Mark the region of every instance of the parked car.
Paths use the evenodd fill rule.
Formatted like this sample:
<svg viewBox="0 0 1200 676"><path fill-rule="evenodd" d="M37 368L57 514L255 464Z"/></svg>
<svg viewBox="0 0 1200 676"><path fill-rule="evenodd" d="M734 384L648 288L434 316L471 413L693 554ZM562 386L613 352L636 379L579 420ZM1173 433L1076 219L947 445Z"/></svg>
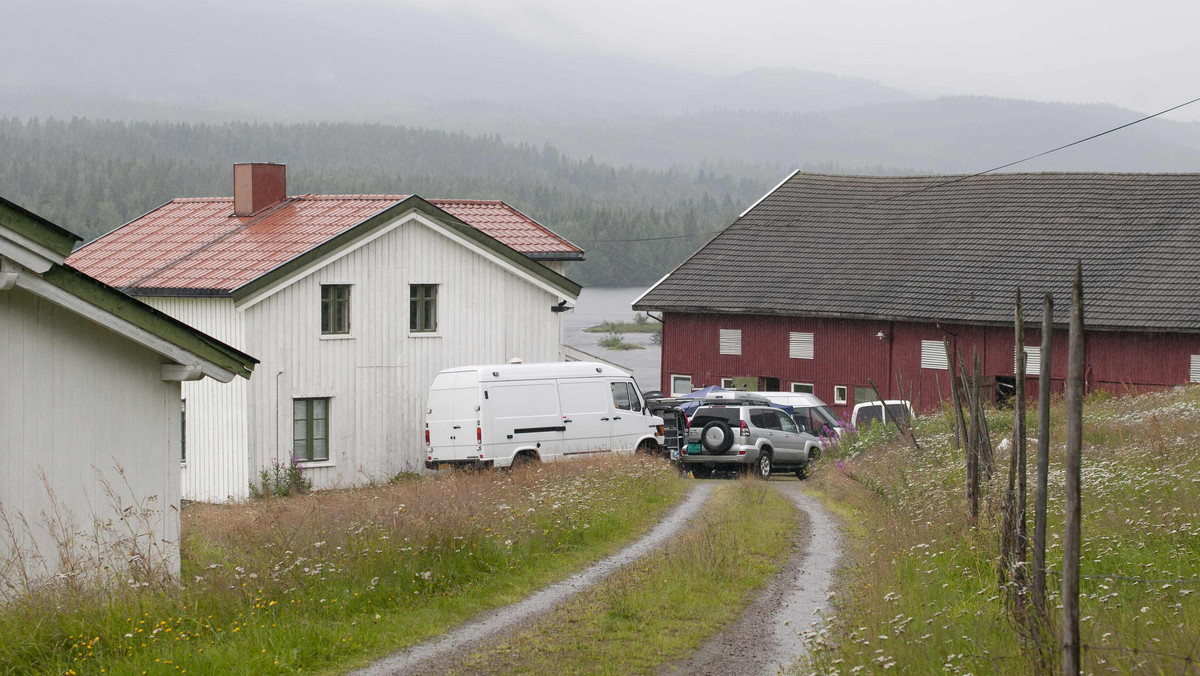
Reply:
<svg viewBox="0 0 1200 676"><path fill-rule="evenodd" d="M779 392L753 392L765 397L773 403L792 407L794 420L805 425L808 430L819 437L836 439L840 435L843 423L828 405L813 394L807 393Z"/></svg>
<svg viewBox="0 0 1200 676"><path fill-rule="evenodd" d="M914 416L910 402L906 400L887 400L883 402L876 401L859 403L854 406L851 419L851 424L856 427L869 424L875 421L893 423L898 420L909 421ZM886 422L884 410L886 404Z"/></svg>
<svg viewBox="0 0 1200 676"><path fill-rule="evenodd" d="M661 397L652 399L647 392L646 403L648 413L663 418L664 438L662 446L663 454L673 461L678 461L684 446L688 422L688 418L685 412L680 408L681 404L687 403L687 400Z"/></svg>
<svg viewBox="0 0 1200 676"><path fill-rule="evenodd" d="M686 451L682 460L695 477L704 478L716 471L731 470L749 472L763 480L777 470L794 471L799 478L805 479L813 449L819 447L819 440L783 410L773 407L766 397L738 392L721 392L709 397L695 412L689 422Z"/></svg>
<svg viewBox="0 0 1200 676"><path fill-rule="evenodd" d="M466 465L504 467L527 462L546 461L620 451L657 451L663 444L663 419L647 412L633 377L610 365L587 362L553 363L470 366L447 369L436 375L429 391L425 435L427 469Z"/></svg>

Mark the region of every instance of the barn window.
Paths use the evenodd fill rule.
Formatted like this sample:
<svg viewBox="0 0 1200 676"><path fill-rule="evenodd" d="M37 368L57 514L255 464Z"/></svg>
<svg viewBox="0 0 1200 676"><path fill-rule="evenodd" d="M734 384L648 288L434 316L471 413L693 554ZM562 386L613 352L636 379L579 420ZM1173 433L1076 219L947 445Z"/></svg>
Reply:
<svg viewBox="0 0 1200 676"><path fill-rule="evenodd" d="M410 288L410 332L417 333L437 332L437 300L438 284L412 284Z"/></svg>
<svg viewBox="0 0 1200 676"><path fill-rule="evenodd" d="M948 370L948 360L945 345L942 341L930 340L921 340L921 368L935 370Z"/></svg>
<svg viewBox="0 0 1200 676"><path fill-rule="evenodd" d="M791 384L791 392L796 393L803 393L814 394L815 390L814 385L810 383L803 383L795 382Z"/></svg>
<svg viewBox="0 0 1200 676"><path fill-rule="evenodd" d="M735 389L734 378L721 378L721 387L725 389Z"/></svg>
<svg viewBox="0 0 1200 676"><path fill-rule="evenodd" d="M834 404L847 404L848 387L839 385L834 387Z"/></svg>
<svg viewBox="0 0 1200 676"><path fill-rule="evenodd" d="M682 395L692 393L692 378L688 375L672 375L671 380L671 395Z"/></svg>
<svg viewBox="0 0 1200 676"><path fill-rule="evenodd" d="M348 334L350 330L350 285L338 284L336 285L321 285L321 334L326 335Z"/></svg>
<svg viewBox="0 0 1200 676"><path fill-rule="evenodd" d="M789 332L789 358L794 359L806 359L810 360L814 359L814 334L810 332Z"/></svg>
<svg viewBox="0 0 1200 676"><path fill-rule="evenodd" d="M741 329L719 329L719 340L720 354L725 355L741 355L742 351L741 333Z"/></svg>
<svg viewBox="0 0 1200 676"><path fill-rule="evenodd" d="M1026 375L1029 377L1035 377L1040 374L1041 366L1041 351L1040 347L1035 347L1025 346L1024 349L1026 356ZM1016 357L1016 351L1014 347L1014 374L1016 371L1017 366Z"/></svg>
<svg viewBox="0 0 1200 676"><path fill-rule="evenodd" d="M293 456L295 460L303 462L328 460L329 406L329 398L293 398Z"/></svg>
<svg viewBox="0 0 1200 676"><path fill-rule="evenodd" d="M1190 360L1190 382L1195 383L1200 383L1200 355L1191 355Z"/></svg>

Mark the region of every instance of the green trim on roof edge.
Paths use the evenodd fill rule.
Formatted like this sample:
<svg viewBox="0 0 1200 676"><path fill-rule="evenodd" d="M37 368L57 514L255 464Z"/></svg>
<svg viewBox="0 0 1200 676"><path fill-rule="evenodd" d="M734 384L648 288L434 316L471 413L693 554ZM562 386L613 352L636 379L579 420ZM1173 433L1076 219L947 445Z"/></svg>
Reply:
<svg viewBox="0 0 1200 676"><path fill-rule="evenodd" d="M410 211L418 211L442 223L458 234L480 245L544 281L568 296L577 297L583 287L561 275L423 199L413 195L279 266L234 290L231 294L235 302L239 302L268 288L279 281L308 267L332 251L351 243Z"/></svg>
<svg viewBox="0 0 1200 676"><path fill-rule="evenodd" d="M44 281L146 331L236 375L249 378L258 360L196 329L69 266L56 265L41 276Z"/></svg>
<svg viewBox="0 0 1200 676"><path fill-rule="evenodd" d="M0 196L0 223L19 234L66 257L71 254L76 243L82 241L81 237Z"/></svg>

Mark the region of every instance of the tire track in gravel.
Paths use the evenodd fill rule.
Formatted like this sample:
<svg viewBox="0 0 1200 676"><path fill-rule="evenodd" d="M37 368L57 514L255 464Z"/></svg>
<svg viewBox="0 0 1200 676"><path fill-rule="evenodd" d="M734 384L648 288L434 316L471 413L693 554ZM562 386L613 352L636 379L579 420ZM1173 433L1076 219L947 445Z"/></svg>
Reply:
<svg viewBox="0 0 1200 676"><path fill-rule="evenodd" d="M363 669L350 673L360 676L409 673L427 668L432 661L444 659L466 650L474 649L480 643L521 627L553 609L569 598L591 587L610 574L652 552L677 533L697 513L713 492L713 485L706 482L694 482L684 500L673 508L649 533L627 547L560 582L553 584L514 604L485 612L482 617L459 627L434 640L391 655Z"/></svg>
<svg viewBox="0 0 1200 676"><path fill-rule="evenodd" d="M818 614L828 609L828 595L834 585L834 572L841 554L842 542L840 532L832 516L816 498L803 492L801 482L776 480L771 484L786 495L803 513L794 540L794 550L781 570L735 622L723 628L686 661L663 666L662 673L713 675L786 673L807 650L802 633L822 621Z"/></svg>

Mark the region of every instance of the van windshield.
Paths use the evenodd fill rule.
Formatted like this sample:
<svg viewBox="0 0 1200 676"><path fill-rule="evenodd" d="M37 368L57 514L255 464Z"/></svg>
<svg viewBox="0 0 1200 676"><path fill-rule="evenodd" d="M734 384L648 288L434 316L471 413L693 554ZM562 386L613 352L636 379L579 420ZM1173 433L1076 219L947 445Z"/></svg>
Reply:
<svg viewBox="0 0 1200 676"><path fill-rule="evenodd" d="M697 410L691 421L691 427L702 427L713 421L722 421L733 426L740 425L739 408L708 407Z"/></svg>
<svg viewBox="0 0 1200 676"><path fill-rule="evenodd" d="M825 424L837 427L840 423L838 418L828 406L820 406L813 409L824 424Z"/></svg>

